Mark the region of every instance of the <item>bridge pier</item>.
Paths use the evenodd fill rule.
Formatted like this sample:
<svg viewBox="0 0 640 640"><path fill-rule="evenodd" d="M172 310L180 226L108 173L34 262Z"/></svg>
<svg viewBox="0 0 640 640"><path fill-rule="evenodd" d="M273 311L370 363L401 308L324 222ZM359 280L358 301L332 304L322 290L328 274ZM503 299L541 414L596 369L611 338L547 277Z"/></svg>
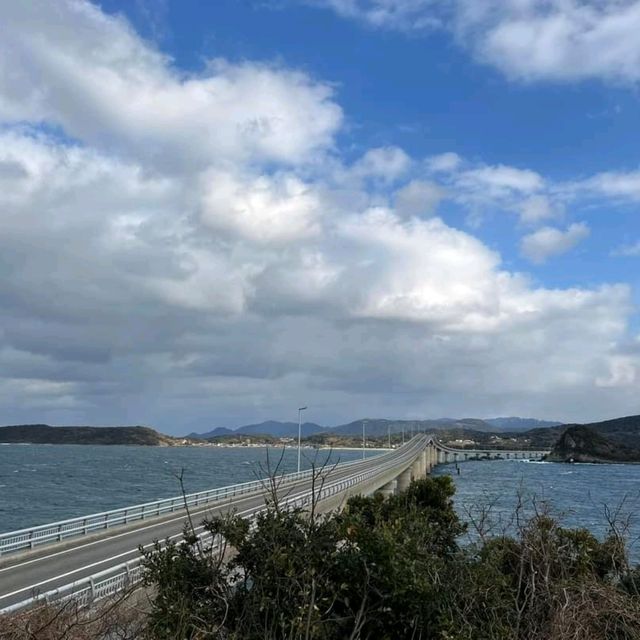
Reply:
<svg viewBox="0 0 640 640"><path fill-rule="evenodd" d="M425 473L425 476L430 474L431 472L431 466L427 448L422 453L422 461Z"/></svg>
<svg viewBox="0 0 640 640"><path fill-rule="evenodd" d="M396 493L401 493L407 490L411 482L411 466L399 474L396 480Z"/></svg>
<svg viewBox="0 0 640 640"><path fill-rule="evenodd" d="M396 480L392 480L381 487L375 492L380 494L386 498L391 496L396 493L396 487L397 483Z"/></svg>

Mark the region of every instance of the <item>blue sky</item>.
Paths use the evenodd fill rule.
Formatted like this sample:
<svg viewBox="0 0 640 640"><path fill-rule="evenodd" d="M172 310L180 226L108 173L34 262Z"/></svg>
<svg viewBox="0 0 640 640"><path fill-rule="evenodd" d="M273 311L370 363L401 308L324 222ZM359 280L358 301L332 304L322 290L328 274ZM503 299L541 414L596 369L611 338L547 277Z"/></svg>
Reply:
<svg viewBox="0 0 640 640"><path fill-rule="evenodd" d="M489 165L508 165L538 172L548 180L571 181L610 170L625 172L639 169L637 139L631 132L640 130L637 86L606 82L599 78L568 82L511 80L495 69L472 58L447 33L381 29L347 19L322 6L294 1L226 0L204 4L196 1L140 0L134 3L110 0L101 4L107 12L125 15L142 35L157 42L181 70L200 74L208 59L222 57L234 61L253 60L300 69L335 86L337 100L345 111L346 125L338 139L343 157L355 159L374 146L399 146L414 158L449 152ZM640 239L637 202L611 208L611 202L570 206L565 219L588 220L592 233L581 248L552 262L532 268L517 250L519 230L507 221L478 226L474 233L501 252L512 269L527 269L549 286L594 285L613 280L628 281L631 261L609 256L620 244L632 244ZM457 225L464 226L467 212L451 206L445 215Z"/></svg>
<svg viewBox="0 0 640 640"><path fill-rule="evenodd" d="M640 283L639 160L640 2L633 0L221 0L170 0L32 0L23 4L0 3L6 38L0 48L0 182L0 298L5 312L0 331L0 422L149 423L172 433L291 416L291 407L309 403L311 420L331 424L363 415L410 417L522 415L584 421L638 411L640 384Z"/></svg>

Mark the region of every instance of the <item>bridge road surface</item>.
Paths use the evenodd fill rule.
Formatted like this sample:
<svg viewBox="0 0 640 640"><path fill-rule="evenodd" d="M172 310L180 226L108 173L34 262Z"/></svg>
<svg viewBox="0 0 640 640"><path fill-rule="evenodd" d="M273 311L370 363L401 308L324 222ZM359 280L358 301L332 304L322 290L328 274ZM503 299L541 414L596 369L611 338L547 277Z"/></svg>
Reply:
<svg viewBox="0 0 640 640"><path fill-rule="evenodd" d="M60 544L49 545L35 553L8 555L0 559L0 610L40 594L63 586L139 557L139 546L150 547L155 540L163 541L168 538L180 541L187 517L185 512L175 512L168 518L143 520L144 525L133 528L111 529L98 539L79 538ZM235 509L239 515L247 517L263 509L265 504L265 492L257 492L191 509L192 519L198 533L202 528L199 524L205 516L218 515ZM377 465L376 457L341 469L339 465L329 473L325 483L339 481L360 473ZM311 488L311 479L307 478L297 483L286 484L278 490L280 498L293 498L307 493Z"/></svg>

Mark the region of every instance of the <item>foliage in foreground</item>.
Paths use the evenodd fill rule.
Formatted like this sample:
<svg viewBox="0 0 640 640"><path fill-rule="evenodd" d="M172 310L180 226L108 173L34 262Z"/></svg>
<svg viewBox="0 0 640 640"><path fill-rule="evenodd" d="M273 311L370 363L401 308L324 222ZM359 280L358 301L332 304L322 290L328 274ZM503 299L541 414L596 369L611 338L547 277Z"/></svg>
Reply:
<svg viewBox="0 0 640 640"><path fill-rule="evenodd" d="M519 527L517 536L486 539L470 547L460 548L456 542L464 529L453 508L454 485L448 476L415 481L404 494L384 500L381 496L352 498L343 512L323 516L279 508L275 499L252 527L235 515L204 521L204 528L221 543L216 547L204 546L187 531L185 545L173 544L146 554L147 582L156 593L149 619L148 634L158 640L219 638L233 640L313 638L319 640L345 639L540 640L640 639L640 574L629 569L623 539L613 531L602 543L586 530L567 530L545 513L540 513Z"/></svg>
<svg viewBox="0 0 640 640"><path fill-rule="evenodd" d="M274 640L278 639L351 640L640 640L640 569L629 568L623 537L611 518L611 534L601 542L586 530L564 528L543 510L517 526L515 535L488 536L480 529L477 544L460 548L457 542L465 529L452 507L454 485L448 476L415 481L404 494L384 500L381 496L352 498L343 512L321 515L294 510L280 508L275 487L270 502L253 527L234 514L202 523L218 544L205 544L187 528L183 544L168 543L145 554L147 592L122 596L87 613L71 604L45 607L34 613L0 617L0 640Z"/></svg>
<svg viewBox="0 0 640 640"><path fill-rule="evenodd" d="M50 604L40 607L33 611L24 611L0 616L0 640L150 640L146 629L147 620L138 605L137 598L128 592L114 598L102 601L89 611L79 607L77 603L71 600L64 603Z"/></svg>

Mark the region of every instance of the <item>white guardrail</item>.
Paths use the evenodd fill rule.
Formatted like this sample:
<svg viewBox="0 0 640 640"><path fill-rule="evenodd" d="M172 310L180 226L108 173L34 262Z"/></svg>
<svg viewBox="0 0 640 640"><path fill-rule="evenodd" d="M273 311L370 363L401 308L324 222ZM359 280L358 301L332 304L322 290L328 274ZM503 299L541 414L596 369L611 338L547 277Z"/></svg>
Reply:
<svg viewBox="0 0 640 640"><path fill-rule="evenodd" d="M138 521L185 509L185 507L196 507L265 489L268 478L257 480L155 501L64 520L10 532L0 533L0 556L17 551L34 548L40 545L60 542L69 538L86 535ZM313 472L309 470L278 476L278 482L292 483L305 479ZM357 459L348 463L340 463L340 468L363 462Z"/></svg>
<svg viewBox="0 0 640 640"><path fill-rule="evenodd" d="M126 588L131 587L140 582L143 576L143 568L140 563L140 559L135 559L68 584L53 590L40 594L0 610L0 615L22 610L36 604L61 603L72 599L78 606L85 607L101 599L112 596ZM377 460L387 459L384 463L362 472L334 482L325 484L317 493L317 500L327 499L371 478L384 473L391 467L400 467L405 461L414 459L417 450L422 449L414 444L405 451L400 450L379 456ZM311 489L300 494L283 500L283 504L293 508L302 508L310 503L312 496ZM281 480L293 481L310 476L313 470L281 476ZM359 460L341 464L340 468L364 462ZM253 521L259 513L264 511L264 507L255 511L249 518ZM222 489L231 489L242 485L234 485ZM262 489L265 481L257 481ZM252 482L243 485L252 485L257 484Z"/></svg>

